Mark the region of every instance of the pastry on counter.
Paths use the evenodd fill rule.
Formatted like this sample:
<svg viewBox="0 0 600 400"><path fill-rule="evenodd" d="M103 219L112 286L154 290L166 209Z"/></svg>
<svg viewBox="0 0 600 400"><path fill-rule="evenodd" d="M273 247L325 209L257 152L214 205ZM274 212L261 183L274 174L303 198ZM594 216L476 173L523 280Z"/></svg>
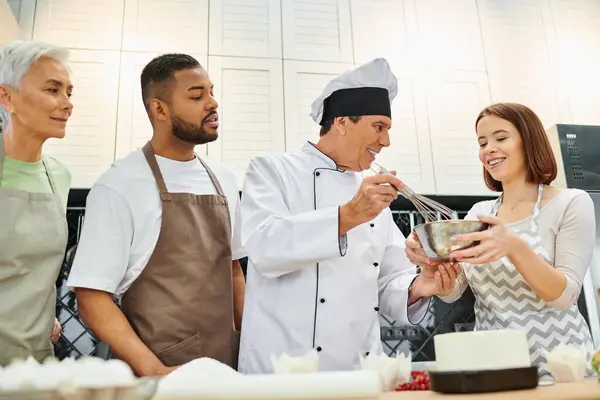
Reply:
<svg viewBox="0 0 600 400"><path fill-rule="evenodd" d="M523 331L506 329L503 330L463 332L457 332L434 335L434 341L436 360L436 370L441 371L468 371L531 367L529 348L526 335Z"/></svg>

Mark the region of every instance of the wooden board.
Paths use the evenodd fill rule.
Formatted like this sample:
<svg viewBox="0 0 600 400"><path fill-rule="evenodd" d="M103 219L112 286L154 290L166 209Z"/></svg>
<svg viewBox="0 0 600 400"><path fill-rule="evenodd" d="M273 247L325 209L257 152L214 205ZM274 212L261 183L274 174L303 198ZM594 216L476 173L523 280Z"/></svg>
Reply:
<svg viewBox="0 0 600 400"><path fill-rule="evenodd" d="M587 380L587 381L571 383L561 383L550 386L541 386L535 389L518 391L509 391L493 393L456 395L443 394L430 391L412 391L389 393L384 394L379 397L380 400L401 400L406 399L417 400L442 399L455 400L459 399L470 400L479 399L492 400L512 400L516 399L523 400L564 400L575 399L579 400L600 399L600 383L596 380Z"/></svg>

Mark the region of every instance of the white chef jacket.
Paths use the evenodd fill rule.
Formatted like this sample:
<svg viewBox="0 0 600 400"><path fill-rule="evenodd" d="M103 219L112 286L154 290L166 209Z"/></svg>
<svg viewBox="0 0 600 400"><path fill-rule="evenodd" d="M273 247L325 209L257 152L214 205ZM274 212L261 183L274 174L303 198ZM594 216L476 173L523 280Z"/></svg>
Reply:
<svg viewBox="0 0 600 400"><path fill-rule="evenodd" d="M382 352L378 311L395 319L401 324L418 323L426 314L430 298L420 300L408 307L408 289L416 275L416 267L409 262L404 251L405 238L393 220L391 212L388 208L370 222L357 226L340 240L338 228L339 206L345 204L357 193L362 177L360 173L339 170L334 161L308 142L300 151L282 154L269 154L252 160L247 173L240 206L242 244L248 255L247 279L239 358L239 371L245 373L273 373L271 357L278 357L283 353L293 356L302 356L312 349L319 351L319 370L350 370L359 367L359 355Z"/></svg>

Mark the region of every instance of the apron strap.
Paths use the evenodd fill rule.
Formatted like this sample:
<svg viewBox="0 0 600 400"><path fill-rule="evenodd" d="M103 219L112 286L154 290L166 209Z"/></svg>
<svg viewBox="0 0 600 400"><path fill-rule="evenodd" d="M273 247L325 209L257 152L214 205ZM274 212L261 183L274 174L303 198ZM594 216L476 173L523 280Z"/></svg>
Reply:
<svg viewBox="0 0 600 400"><path fill-rule="evenodd" d="M166 185L163 177L159 167L150 141L148 141L142 148L143 153L149 165L158 187L161 194L165 194L168 193Z"/></svg>
<svg viewBox="0 0 600 400"><path fill-rule="evenodd" d="M541 202L543 193L543 189L544 185L539 183L538 188L538 195L536 203L534 208L533 215L530 222L530 228L532 232L537 232L538 230L538 221L541 208Z"/></svg>
<svg viewBox="0 0 600 400"><path fill-rule="evenodd" d="M224 192L218 180L211 169L208 166L197 154L196 156L200 162L207 172L212 182L216 189L218 194L221 196L225 196Z"/></svg>
<svg viewBox="0 0 600 400"><path fill-rule="evenodd" d="M530 228L533 232L537 232L538 228L538 220L540 212L544 185L539 183L538 188L538 194L536 203L534 207L533 214L530 221ZM490 216L496 216L498 209L502 202L503 194L501 194L495 202L490 213Z"/></svg>
<svg viewBox="0 0 600 400"><path fill-rule="evenodd" d="M51 187L52 193L56 194L56 185L53 177L51 172L48 167L46 159L43 155L42 158L42 162Z"/></svg>

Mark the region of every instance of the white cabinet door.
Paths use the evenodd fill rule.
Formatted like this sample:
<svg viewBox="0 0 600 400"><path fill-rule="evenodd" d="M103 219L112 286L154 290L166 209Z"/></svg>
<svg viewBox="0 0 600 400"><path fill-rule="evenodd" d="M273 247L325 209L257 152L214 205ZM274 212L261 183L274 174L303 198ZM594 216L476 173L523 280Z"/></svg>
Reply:
<svg viewBox="0 0 600 400"><path fill-rule="evenodd" d="M427 112L427 107L425 93L425 88L419 80L411 76L409 72L394 71L398 79L398 94L392 104L392 128L390 132L390 146L383 149L377 157L376 162L384 166L389 170L396 170L397 176L418 193L425 194L435 194L435 186Z"/></svg>
<svg viewBox="0 0 600 400"><path fill-rule="evenodd" d="M72 173L72 188L90 188L99 176L111 165L114 160L115 141L114 132L116 122L119 64L119 52L74 50L71 55L72 80L74 84L74 88L72 100L74 107L72 116L68 123L66 137L59 140L49 140L45 145L44 151L67 165Z"/></svg>
<svg viewBox="0 0 600 400"><path fill-rule="evenodd" d="M583 124L600 125L600 119L600 60L600 2L596 0L551 0L553 25L555 29L555 35L548 40L557 40L557 53L555 59L559 73L559 81L562 89L559 93L564 95L568 98L572 124Z"/></svg>
<svg viewBox="0 0 600 400"><path fill-rule="evenodd" d="M547 3L536 0L478 0L482 32L490 84L491 98L492 102L515 102L525 104L538 114L546 127L559 123L560 118L552 68L550 62L543 19Z"/></svg>
<svg viewBox="0 0 600 400"><path fill-rule="evenodd" d="M242 56L258 58L281 58L281 6L279 0L210 0L210 22L209 55L236 56Z"/></svg>
<svg viewBox="0 0 600 400"><path fill-rule="evenodd" d="M352 33L353 37L354 59L357 64L361 64L378 57L384 57L391 62L400 62L404 63L411 58L408 36L408 22L404 7L405 0L351 0Z"/></svg>
<svg viewBox="0 0 600 400"><path fill-rule="evenodd" d="M15 19L19 25L21 32L21 38L24 40L31 40L33 32L34 15L35 17L36 0L8 0L8 3L15 17Z"/></svg>
<svg viewBox="0 0 600 400"><path fill-rule="evenodd" d="M130 51L161 52L180 52L188 54L207 54L208 42L208 0L125 0L123 30L123 50Z"/></svg>
<svg viewBox="0 0 600 400"><path fill-rule="evenodd" d="M320 126L314 122L310 116L310 108L313 101L322 91L327 83L342 73L353 68L353 64L323 63L284 60L285 123L286 151L298 150L306 141L318 142Z"/></svg>
<svg viewBox="0 0 600 400"><path fill-rule="evenodd" d="M337 62L353 62L352 37L351 21L349 9L349 0L283 0L282 5L283 49L283 57L286 59Z"/></svg>
<svg viewBox="0 0 600 400"><path fill-rule="evenodd" d="M428 0L413 0L413 4L416 9L417 31L416 43L419 63L430 68L485 71L485 63L482 46L476 0L454 0L450 1Z"/></svg>
<svg viewBox="0 0 600 400"><path fill-rule="evenodd" d="M475 128L475 121L479 112L490 103L489 87L485 73L469 72L456 72L444 74L436 74L425 78L427 85L427 101L432 153L437 195L490 195L491 193L485 186L482 174L482 167L478 157L479 151Z"/></svg>
<svg viewBox="0 0 600 400"><path fill-rule="evenodd" d="M141 73L146 64L159 54L153 53L137 53L123 52L121 61L120 76L117 129L116 140L116 159L123 158L132 151L139 150L152 136L152 128L142 100L140 79ZM207 60L205 55L195 56L198 61L206 67ZM197 153L206 155L206 146L197 146Z"/></svg>
<svg viewBox="0 0 600 400"><path fill-rule="evenodd" d="M33 36L34 40L41 40L71 48L92 49L120 50L121 46L123 18L123 0L38 0L35 15L35 23Z"/></svg>
<svg viewBox="0 0 600 400"><path fill-rule="evenodd" d="M208 156L222 162L235 173L239 186L241 190L249 161L253 158L271 152L281 152L285 150L282 74L280 60L223 57L217 56L209 56L209 71L215 86L214 93L219 105L220 124L218 140L208 144Z"/></svg>

